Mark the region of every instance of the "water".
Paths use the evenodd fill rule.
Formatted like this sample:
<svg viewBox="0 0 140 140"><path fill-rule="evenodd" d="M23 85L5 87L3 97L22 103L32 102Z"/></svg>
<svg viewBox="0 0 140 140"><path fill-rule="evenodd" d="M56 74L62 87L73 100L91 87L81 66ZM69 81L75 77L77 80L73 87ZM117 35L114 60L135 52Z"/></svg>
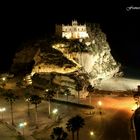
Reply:
<svg viewBox="0 0 140 140"><path fill-rule="evenodd" d="M126 67L123 69L124 75L125 78L140 79L140 68L139 67L135 68L137 67Z"/></svg>
<svg viewBox="0 0 140 140"><path fill-rule="evenodd" d="M122 77L117 78L113 78L106 80L102 81L101 86L100 84L100 89L103 90L118 91L136 90L137 90L138 85L140 85L140 70L137 68L127 67L122 71L124 72L124 76Z"/></svg>

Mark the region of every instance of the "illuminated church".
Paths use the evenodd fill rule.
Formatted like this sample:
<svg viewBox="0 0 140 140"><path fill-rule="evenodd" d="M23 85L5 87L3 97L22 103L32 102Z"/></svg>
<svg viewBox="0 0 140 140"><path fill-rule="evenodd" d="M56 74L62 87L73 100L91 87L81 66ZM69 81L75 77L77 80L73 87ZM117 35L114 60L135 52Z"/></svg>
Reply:
<svg viewBox="0 0 140 140"><path fill-rule="evenodd" d="M82 39L87 38L89 37L87 31L86 25L85 24L83 25L78 25L78 23L75 19L73 22L72 20L72 25L63 25L65 24L60 25L56 25L56 31L55 29L56 35L63 37L66 37L68 39Z"/></svg>

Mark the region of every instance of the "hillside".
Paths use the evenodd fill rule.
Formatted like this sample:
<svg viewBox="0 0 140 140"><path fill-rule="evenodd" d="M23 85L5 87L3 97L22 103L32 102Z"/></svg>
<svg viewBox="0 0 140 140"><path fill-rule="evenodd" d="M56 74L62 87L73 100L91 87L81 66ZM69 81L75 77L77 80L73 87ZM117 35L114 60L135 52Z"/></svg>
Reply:
<svg viewBox="0 0 140 140"><path fill-rule="evenodd" d="M52 73L61 74L61 75L65 74L65 75L73 73L74 74L79 73L87 75L88 79L87 79L91 84L95 86L99 84L102 80L110 78L115 76L119 76L123 73L120 72L120 64L113 59L115 58L112 57L110 48L108 43L106 37L105 33L103 33L99 25L95 24L87 24L87 31L89 35L89 38L83 39L82 40L76 39L68 39L55 36L54 36L40 40L37 40L29 44L27 43L21 47L19 51L17 52L16 53L13 62L11 70L15 73L21 73L22 71L26 74L31 74L32 77L35 74L43 74L44 76L45 72L47 75ZM70 78L66 78L64 79L68 79Z"/></svg>

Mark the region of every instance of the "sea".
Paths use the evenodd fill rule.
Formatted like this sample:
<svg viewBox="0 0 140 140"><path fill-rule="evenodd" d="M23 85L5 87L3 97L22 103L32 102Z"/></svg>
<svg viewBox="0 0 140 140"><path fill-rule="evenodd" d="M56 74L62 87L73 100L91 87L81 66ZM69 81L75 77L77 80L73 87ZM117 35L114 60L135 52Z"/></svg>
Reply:
<svg viewBox="0 0 140 140"><path fill-rule="evenodd" d="M103 90L116 91L126 91L130 90L137 91L138 87L140 84L140 68L136 67L125 67L122 69L123 75L122 77L115 77L105 80L102 81L100 85L99 89Z"/></svg>

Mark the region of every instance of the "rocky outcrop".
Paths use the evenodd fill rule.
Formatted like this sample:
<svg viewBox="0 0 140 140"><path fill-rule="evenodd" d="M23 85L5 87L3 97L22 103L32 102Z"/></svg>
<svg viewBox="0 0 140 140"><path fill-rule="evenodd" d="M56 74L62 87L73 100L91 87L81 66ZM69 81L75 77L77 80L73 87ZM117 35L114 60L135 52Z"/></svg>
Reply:
<svg viewBox="0 0 140 140"><path fill-rule="evenodd" d="M108 43L106 39L106 36L98 25L90 24L87 29L88 29L89 38L80 40L69 40L61 38L54 38L46 39L39 41L37 41L29 47L24 46L24 48L20 51L15 54L15 57L13 61L13 66L17 64L26 64L32 62L34 62L31 69L31 74L32 76L37 73L39 74L46 73L50 73L54 72L56 73L65 74L72 73L78 71L87 74L89 78L90 83L95 86L96 85L102 80L116 76L120 71L120 64L116 62L111 54L111 50ZM62 76L60 77L64 80L61 81L57 75L54 80L57 84L64 85L68 86L69 85L71 81L68 77ZM65 80L70 82L64 82Z"/></svg>
<svg viewBox="0 0 140 140"><path fill-rule="evenodd" d="M37 48L29 47L27 47L20 50L21 51L16 52L15 56L13 60L13 62L11 66L11 72L15 74L15 75L18 74L26 74L31 72L32 70L33 64L34 66L34 60L33 60L35 53L36 55Z"/></svg>
<svg viewBox="0 0 140 140"><path fill-rule="evenodd" d="M69 59L74 60L72 61L80 67L78 68L82 68L82 71L88 74L90 79L88 80L92 83L91 84L95 86L99 84L101 80L104 80L110 78L114 76L120 75L120 67L121 65L117 62L115 60L111 54L111 50L107 41L106 38L105 34L104 34L99 26L95 25L90 25L88 29L88 31L90 38L84 40L80 40L80 42L76 40L71 42L68 44L62 43L64 44L56 44L52 47L60 51Z"/></svg>
<svg viewBox="0 0 140 140"><path fill-rule="evenodd" d="M38 43L33 44L29 46L24 46L24 48L17 52L14 57L12 67L12 71L16 73L18 71L26 71L27 68L30 67L30 71L27 72L30 73L32 74L30 75L34 75L36 73L55 72L62 73L72 72L76 70L77 70L77 66L70 60L65 57L62 53L57 50L56 50L49 45L50 44L45 42L48 42L45 40L43 41L37 41ZM35 45L38 44L38 46ZM32 64L34 65L31 65Z"/></svg>

